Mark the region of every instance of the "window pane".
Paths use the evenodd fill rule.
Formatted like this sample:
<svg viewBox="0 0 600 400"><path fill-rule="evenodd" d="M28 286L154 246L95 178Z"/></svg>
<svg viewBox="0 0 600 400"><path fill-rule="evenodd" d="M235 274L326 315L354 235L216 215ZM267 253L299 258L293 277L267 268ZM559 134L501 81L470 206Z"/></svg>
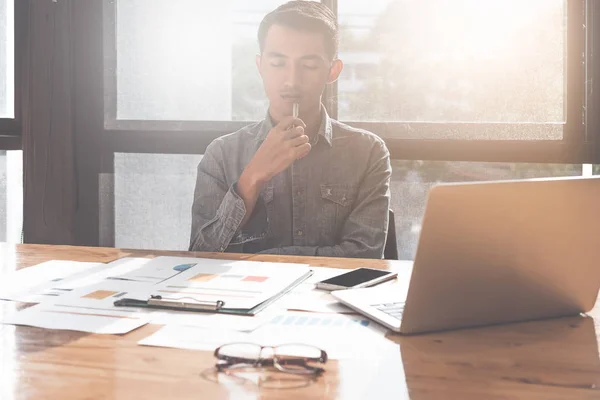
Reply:
<svg viewBox="0 0 600 400"><path fill-rule="evenodd" d="M22 151L4 151L0 150L0 242L20 243L21 241L23 210L22 163Z"/></svg>
<svg viewBox="0 0 600 400"><path fill-rule="evenodd" d="M14 0L0 0L0 118L14 118L14 10Z"/></svg>
<svg viewBox="0 0 600 400"><path fill-rule="evenodd" d="M114 216L114 231L115 246L129 248L188 250L191 225L191 209L196 178L196 168L202 157L201 155L192 155L116 153L114 164ZM113 232L105 232L103 240ZM101 204L101 209L111 209L106 207ZM100 218L112 217L110 214Z"/></svg>
<svg viewBox="0 0 600 400"><path fill-rule="evenodd" d="M339 0L339 21L341 30L340 57L346 64L339 81L339 116L341 120L356 121L547 123L555 124L555 128L537 133L538 139L562 139L562 125L565 121L565 84L566 0L516 0L494 1L470 0L421 0L417 1L383 0ZM482 131L480 139L495 139Z"/></svg>
<svg viewBox="0 0 600 400"><path fill-rule="evenodd" d="M417 161L408 161L392 160L393 173L391 189L392 193L391 207L394 211L399 252L400 259L414 259L423 217L428 190L437 183L445 182L489 181L494 180L537 178L541 177L582 176L582 165L558 164L529 164L495 163L451 162Z"/></svg>
<svg viewBox="0 0 600 400"><path fill-rule="evenodd" d="M188 250L191 224L191 209L196 176L196 168L202 156L198 155L176 155L116 153L114 183L111 177L105 177L102 189L101 216L103 220L102 244L110 244L113 234L116 247L173 250ZM435 184L441 182L479 181L541 177L582 175L582 165L523 164L411 161L393 160L393 172L391 188L392 196L392 206L395 216L399 255L403 259L414 259L428 190Z"/></svg>
<svg viewBox="0 0 600 400"><path fill-rule="evenodd" d="M286 1L280 0L255 1L233 0L208 2L195 0L116 0L116 118L120 120L181 120L204 121L255 120L265 117L266 103L261 81L255 65L255 56L258 52L257 35L258 26L265 14Z"/></svg>

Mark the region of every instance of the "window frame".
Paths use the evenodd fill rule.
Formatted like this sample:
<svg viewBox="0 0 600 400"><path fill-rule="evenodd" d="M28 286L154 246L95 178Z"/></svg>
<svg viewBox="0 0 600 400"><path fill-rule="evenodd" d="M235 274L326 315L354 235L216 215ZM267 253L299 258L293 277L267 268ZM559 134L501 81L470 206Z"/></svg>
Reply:
<svg viewBox="0 0 600 400"><path fill-rule="evenodd" d="M14 118L0 118L0 150L20 150L22 147L21 143L22 127L22 94L20 88L23 87L22 83L25 76L24 69L24 58L26 55L28 31L27 25L28 21L28 4L29 0L15 0L13 9L14 13L14 80L15 84L14 97Z"/></svg>
<svg viewBox="0 0 600 400"><path fill-rule="evenodd" d="M114 182L114 153L202 154L211 141L244 125L247 121L204 122L182 121L132 121L119 121L119 126L107 125L105 104L109 99L104 87L111 81L104 64L115 58L110 52L110 15L114 20L115 0L73 2L75 71L74 122L76 134L75 151L77 173L76 190L78 197L75 232L76 244L114 246L114 205L110 205L110 181ZM574 67L579 70L576 83L572 73L568 75L567 96L580 96L576 106L568 109L568 121L573 125L574 115L580 123L585 121L585 128L566 130L564 139L557 141L497 141L385 139L393 159L444 161L484 161L542 163L600 163L600 144L597 139L600 123L600 113L584 113L579 107L589 110L596 109L600 104L595 93L600 93L600 87L594 77L600 77L600 72L594 62L593 54L600 54L600 40L594 40L594 35L600 39L600 30L594 31L594 21L600 21L600 5L590 0L569 0L569 16L575 15L573 10L579 11L568 23L568 41L573 44L575 34L577 46L569 45L568 72ZM334 96L336 84L327 88L323 101L332 117L336 118ZM387 129L397 129L392 123L372 124L372 131L380 134ZM329 6L337 13L337 0L322 0ZM427 129L426 124L411 124L403 128ZM109 185L108 193L102 192L99 185L103 182ZM101 206L100 198L108 199L108 203Z"/></svg>
<svg viewBox="0 0 600 400"><path fill-rule="evenodd" d="M441 128L467 132L474 128L491 130L508 125L513 129L519 129L522 124L468 123L391 122L371 122L343 121L353 126L369 130L383 138L393 159L460 161L576 163L600 163L600 156L595 132L587 128L587 108L589 97L585 82L589 82L586 45L588 44L590 0L567 0L567 8L566 99L566 122L563 127L563 140L479 140L457 139L414 139L391 137L389 132L406 132L406 137L416 137ZM104 0L104 73L105 97L104 122L105 138L110 149L119 152L181 153L203 151L211 140L234 131L255 121L200 121L116 120L116 28L116 0ZM334 100L337 87L335 83L326 89L323 101L332 117L337 118L337 105ZM338 15L338 0L321 0L327 5ZM550 124L539 123L541 128Z"/></svg>

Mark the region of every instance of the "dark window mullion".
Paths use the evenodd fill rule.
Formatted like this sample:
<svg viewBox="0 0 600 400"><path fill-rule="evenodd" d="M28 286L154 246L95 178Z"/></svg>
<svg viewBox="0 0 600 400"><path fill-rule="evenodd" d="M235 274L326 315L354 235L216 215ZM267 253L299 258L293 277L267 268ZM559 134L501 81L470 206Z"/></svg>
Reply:
<svg viewBox="0 0 600 400"><path fill-rule="evenodd" d="M29 50L29 18L30 0L14 0L14 28L15 48L14 61L15 66L14 73L15 88L14 93L14 112L15 116L13 128L17 129L15 134L22 135L22 130L23 113L22 106L22 91L24 87L26 72L26 65L27 54Z"/></svg>
<svg viewBox="0 0 600 400"><path fill-rule="evenodd" d="M324 92L322 101L325 106L330 117L338 120L338 85L337 81L327 86ZM338 9L338 0L321 0L321 2L331 9L339 22Z"/></svg>
<svg viewBox="0 0 600 400"><path fill-rule="evenodd" d="M538 163L569 164L594 163L594 147L592 143L584 143L574 144L561 141L494 141L450 140L419 140L387 139L386 144L390 152L391 159L396 160L458 161L481 162Z"/></svg>
<svg viewBox="0 0 600 400"><path fill-rule="evenodd" d="M225 132L222 134L231 133L257 121L198 121L184 120L180 121L170 120L119 120L113 119L111 120L105 120L104 126L107 131L121 131L125 134L130 131L155 131L171 132L184 131L194 131L200 134L205 131L220 131Z"/></svg>
<svg viewBox="0 0 600 400"><path fill-rule="evenodd" d="M567 143L578 144L586 142L586 133L584 115L585 85L585 67L584 63L586 38L586 0L567 0L567 14L565 64L566 75L565 96L565 101L566 123L564 127L563 139Z"/></svg>
<svg viewBox="0 0 600 400"><path fill-rule="evenodd" d="M3 135L0 131L0 150L20 150L22 145L21 144L21 137L19 136L14 135L8 136L10 135Z"/></svg>
<svg viewBox="0 0 600 400"><path fill-rule="evenodd" d="M587 139L595 144L594 159L594 163L600 163L600 135L599 131L600 125L600 113L596 111L600 108L600 79L596 78L600 75L600 62L596 59L600 53L600 40L598 40L600 33L600 6L597 1L587 0L587 7L586 24L587 30L586 66L587 70L586 81L588 84L587 90L588 94L586 106L587 110L586 127L587 135Z"/></svg>
<svg viewBox="0 0 600 400"><path fill-rule="evenodd" d="M531 141L523 140L502 141L498 140L417 140L393 138L385 138L392 159L403 160L471 161L480 162L527 162L550 163L592 163L593 144L569 144L559 140L554 141L538 140ZM185 131L107 131L104 135L106 152L180 154L202 154L210 142L228 132L218 131L207 132ZM372 130L377 131L376 126Z"/></svg>
<svg viewBox="0 0 600 400"><path fill-rule="evenodd" d="M104 95L105 99L104 110L104 125L105 129L121 129L117 116L117 99L118 95L117 78L117 47L116 42L118 33L117 30L117 0L103 0L103 39L104 79Z"/></svg>
<svg viewBox="0 0 600 400"><path fill-rule="evenodd" d="M25 59L28 46L28 18L29 0L16 0L14 3L14 93L14 118L0 118L0 149L5 150L13 150L21 148L22 120L22 90L23 84Z"/></svg>
<svg viewBox="0 0 600 400"><path fill-rule="evenodd" d="M15 119L0 119L0 135L20 135L21 133L21 126L20 122ZM15 109L16 111L16 106Z"/></svg>

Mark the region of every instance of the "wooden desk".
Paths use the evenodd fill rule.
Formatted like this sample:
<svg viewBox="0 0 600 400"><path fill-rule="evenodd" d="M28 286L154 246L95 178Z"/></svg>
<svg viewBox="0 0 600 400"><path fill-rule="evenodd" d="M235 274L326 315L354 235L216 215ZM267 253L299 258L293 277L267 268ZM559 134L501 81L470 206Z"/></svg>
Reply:
<svg viewBox="0 0 600 400"><path fill-rule="evenodd" d="M398 345L397 351L386 354L375 354L370 359L358 361L328 362L326 374L314 382L301 380L284 374L267 374L261 387L252 382L218 378L213 371L214 360L211 353L137 346L137 341L155 331L158 327L146 326L123 337L0 325L0 399L176 399L275 399L332 398L371 399L403 398L420 399L576 399L600 398L600 363L594 319L585 317L575 317L408 337L393 336ZM106 262L125 256L183 255L181 253L133 251L101 248L81 248L64 246L10 245L0 243L0 280L3 273L53 259ZM255 260L306 262L316 266L348 267L369 266L396 269L407 267L404 262L195 253L182 253L190 256L240 258ZM0 302L0 314L14 310L14 303ZM599 316L597 306L591 315ZM273 386L286 387L277 390Z"/></svg>

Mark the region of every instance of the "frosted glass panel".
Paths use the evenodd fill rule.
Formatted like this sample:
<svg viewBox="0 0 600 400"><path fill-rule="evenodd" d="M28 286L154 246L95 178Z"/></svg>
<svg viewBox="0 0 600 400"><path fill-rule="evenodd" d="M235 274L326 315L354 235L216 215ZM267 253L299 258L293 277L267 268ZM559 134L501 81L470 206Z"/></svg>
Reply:
<svg viewBox="0 0 600 400"><path fill-rule="evenodd" d="M114 197L114 237L116 247L175 250L188 250L191 222L191 209L196 176L196 168L202 156L194 155L175 155L116 153L115 158ZM582 165L522 164L413 161L393 160L392 164L393 170L391 189L392 194L391 205L395 215L399 254L401 259L412 259L415 254L428 190L435 184L441 182L483 181L503 179L521 179L537 177L566 176L582 175Z"/></svg>
<svg viewBox="0 0 600 400"><path fill-rule="evenodd" d="M0 0L0 118L14 118L14 0Z"/></svg>
<svg viewBox="0 0 600 400"><path fill-rule="evenodd" d="M338 83L339 118L346 121L476 122L503 123L544 123L557 124L540 131L526 125L519 128L523 137L538 139L561 139L565 113L566 0L515 0L493 1L471 0L424 0L416 1L394 0L338 0L341 34L340 57L346 64ZM481 130L474 139L493 139L508 133ZM443 138L465 139L457 132ZM439 138L434 130L429 138Z"/></svg>

